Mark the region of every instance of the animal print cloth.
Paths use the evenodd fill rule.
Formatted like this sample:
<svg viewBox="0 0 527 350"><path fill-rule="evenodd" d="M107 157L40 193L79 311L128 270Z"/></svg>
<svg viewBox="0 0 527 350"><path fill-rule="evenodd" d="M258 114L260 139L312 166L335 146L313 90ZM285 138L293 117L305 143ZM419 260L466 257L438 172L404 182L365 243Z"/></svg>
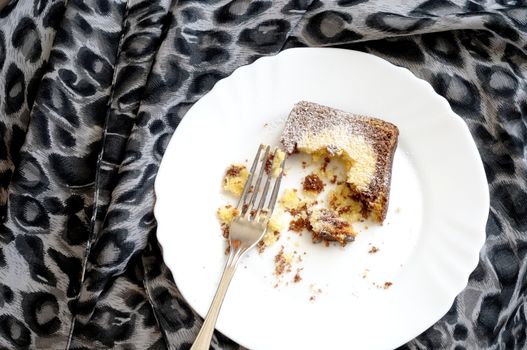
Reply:
<svg viewBox="0 0 527 350"><path fill-rule="evenodd" d="M0 15L0 349L188 349L202 322L179 293L165 264L156 236L154 180L167 143L188 109L219 80L241 65L294 46L329 46L366 51L412 71L417 76L428 81L467 123L481 153L490 187L491 205L486 241L468 285L441 320L401 349L517 349L526 348L527 248L527 2L519 0L420 0L416 1L348 0L279 0L275 1L221 0L56 0L12 1L6 4ZM238 345L216 332L213 349L239 349Z"/></svg>

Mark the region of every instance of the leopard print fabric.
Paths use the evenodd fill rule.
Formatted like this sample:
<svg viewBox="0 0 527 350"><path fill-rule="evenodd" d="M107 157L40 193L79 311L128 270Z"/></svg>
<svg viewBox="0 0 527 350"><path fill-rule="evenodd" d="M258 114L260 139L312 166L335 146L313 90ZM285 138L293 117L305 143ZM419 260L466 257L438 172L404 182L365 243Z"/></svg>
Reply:
<svg viewBox="0 0 527 350"><path fill-rule="evenodd" d="M153 184L166 144L189 108L218 81L240 66L291 47L308 46L332 46L368 52L411 70L415 75L428 81L467 123L481 153L491 192L491 208L487 228L487 239L466 289L459 295L448 313L440 321L401 349L517 349L526 348L527 248L527 5L524 1L440 0L387 2L372 0L284 0L274 1L124 0L16 1L9 2L0 12L0 328L0 349L189 349L202 321L177 291L156 238ZM216 332L212 349L239 349L238 345Z"/></svg>

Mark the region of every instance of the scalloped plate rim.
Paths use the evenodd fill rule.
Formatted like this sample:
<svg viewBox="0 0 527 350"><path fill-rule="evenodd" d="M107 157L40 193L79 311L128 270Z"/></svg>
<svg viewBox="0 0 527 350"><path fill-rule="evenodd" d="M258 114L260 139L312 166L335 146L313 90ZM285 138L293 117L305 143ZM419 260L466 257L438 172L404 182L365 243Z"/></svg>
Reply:
<svg viewBox="0 0 527 350"><path fill-rule="evenodd" d="M449 104L445 98L436 94L431 85L427 82L414 76L408 69L396 66L376 56L356 51L332 48L296 48L286 50L277 55L264 57L258 59L252 63L238 68L229 76L217 82L212 89L192 106L180 123L167 147L165 154L170 154L174 148L182 134L187 132L192 126L200 120L190 112L209 102L221 89L229 88L228 84L242 76L249 74L261 66L277 64L284 55L301 55L305 52L308 55L315 51L333 52L337 55L348 55L367 56L372 63L390 67L404 79L410 79L418 82L436 99L443 110L444 117L457 124L465 135L465 140L481 163L480 157L469 130L464 121L453 112ZM155 215L158 220L158 234L159 240L164 249L165 255L168 249L163 242L164 219L158 205L162 200L164 173L169 171L168 161L165 156L161 163L155 185L155 189L158 199L155 208ZM484 198L479 215L480 221L479 229L480 233L478 242L473 242L473 246L478 246L478 252L485 240L485 227L488 215L489 201L488 187L482 164L481 164L479 180ZM466 285L466 280L463 285L452 286L449 291L449 297L453 303L456 295L460 293ZM476 251L473 257L471 263L466 265L464 270L469 271L466 275L467 281L471 271L477 266L479 255ZM223 330L219 324L218 329L235 341L237 338L236 334L228 330ZM428 324L416 329L416 336L432 324ZM448 309L433 316L437 321ZM174 273L174 278L177 284L177 277ZM185 293L181 290L182 294L185 298ZM405 343L393 344L397 346ZM199 313L203 317L203 312Z"/></svg>

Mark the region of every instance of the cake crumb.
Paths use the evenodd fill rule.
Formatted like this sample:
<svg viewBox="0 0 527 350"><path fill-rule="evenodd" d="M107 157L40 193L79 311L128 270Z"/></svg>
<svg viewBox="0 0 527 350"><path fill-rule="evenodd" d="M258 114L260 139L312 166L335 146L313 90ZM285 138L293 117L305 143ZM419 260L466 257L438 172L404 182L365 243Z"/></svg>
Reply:
<svg viewBox="0 0 527 350"><path fill-rule="evenodd" d="M218 218L222 224L223 223L229 225L235 217L239 216L240 212L239 210L231 205L225 205L225 206L218 208L216 213Z"/></svg>
<svg viewBox="0 0 527 350"><path fill-rule="evenodd" d="M296 283L300 282L302 279L302 277L300 275L300 271L304 269L302 268L298 268L296 271L295 276L294 274L293 282Z"/></svg>
<svg viewBox="0 0 527 350"><path fill-rule="evenodd" d="M287 272L291 272L291 256L284 253L284 246L281 246L281 248L277 255L276 255L274 259L275 265L275 272L274 272L276 276L280 276Z"/></svg>
<svg viewBox="0 0 527 350"><path fill-rule="evenodd" d="M303 230L308 227L309 223L309 221L308 220L301 217L296 218L298 219L294 219L290 221L289 226L289 230L295 232L299 233Z"/></svg>
<svg viewBox="0 0 527 350"><path fill-rule="evenodd" d="M318 193L322 192L325 186L325 185L318 175L314 174L310 174L305 177L303 183L303 190L307 192Z"/></svg>
<svg viewBox="0 0 527 350"><path fill-rule="evenodd" d="M270 153L267 158L264 166L265 172L269 175L271 172L273 164L274 158L274 154L272 153Z"/></svg>
<svg viewBox="0 0 527 350"><path fill-rule="evenodd" d="M245 165L241 164L231 164L227 169L223 181L223 189L228 192L232 193L235 197L239 197L243 191L246 182L249 175L249 172Z"/></svg>
<svg viewBox="0 0 527 350"><path fill-rule="evenodd" d="M269 167L268 175L270 172L273 178L277 178L280 174L281 171L282 173L282 166L283 162L285 159L285 153L280 149L278 148L277 147L272 155L272 161L271 158L271 154L269 160L267 161L271 160L270 169ZM284 168L283 175L286 176L286 173ZM266 162L266 166L267 168L267 164Z"/></svg>
<svg viewBox="0 0 527 350"><path fill-rule="evenodd" d="M352 241L353 241L356 234L349 222L340 217L333 211L323 208L311 208L309 214L310 231L312 232L312 239L313 243L324 242L328 247L330 242L334 241L339 243L343 246Z"/></svg>
<svg viewBox="0 0 527 350"><path fill-rule="evenodd" d="M400 213L401 210L400 207L398 207L395 209L395 213Z"/></svg>
<svg viewBox="0 0 527 350"><path fill-rule="evenodd" d="M232 220L240 214L239 210L231 205L225 205L225 206L218 208L216 212L217 218L219 219L222 232L224 238L229 238L229 231Z"/></svg>
<svg viewBox="0 0 527 350"><path fill-rule="evenodd" d="M379 250L379 248L375 246L372 246L368 252L370 254L374 254L378 252Z"/></svg>
<svg viewBox="0 0 527 350"><path fill-rule="evenodd" d="M260 255L261 254L265 251L265 245L264 241L259 241L257 245L256 246L257 251Z"/></svg>
<svg viewBox="0 0 527 350"><path fill-rule="evenodd" d="M283 212L280 210L275 210L269 221L267 226L267 230L264 236L262 241L258 244L259 252L263 252L264 248L274 244L280 238L280 234L284 227L283 222Z"/></svg>
<svg viewBox="0 0 527 350"><path fill-rule="evenodd" d="M306 169L307 165L307 162L306 161L302 161L302 168L305 169Z"/></svg>
<svg viewBox="0 0 527 350"><path fill-rule="evenodd" d="M386 289L387 289L391 286L392 286L393 283L388 281L389 282L385 282L383 288Z"/></svg>
<svg viewBox="0 0 527 350"><path fill-rule="evenodd" d="M280 203L283 209L287 211L290 211L296 209L302 205L302 201L298 196L298 190L293 188L294 189L286 189L281 199L280 198Z"/></svg>
<svg viewBox="0 0 527 350"><path fill-rule="evenodd" d="M230 226L222 223L220 226L222 231L222 236L227 239L229 237L230 231Z"/></svg>
<svg viewBox="0 0 527 350"><path fill-rule="evenodd" d="M307 204L303 202L300 202L300 204L298 207L287 210L290 214L294 217L301 215L302 217L307 218ZM316 204L317 202L313 203Z"/></svg>
<svg viewBox="0 0 527 350"><path fill-rule="evenodd" d="M235 177L239 175L243 167L235 165L231 165L226 171L226 176L228 176Z"/></svg>

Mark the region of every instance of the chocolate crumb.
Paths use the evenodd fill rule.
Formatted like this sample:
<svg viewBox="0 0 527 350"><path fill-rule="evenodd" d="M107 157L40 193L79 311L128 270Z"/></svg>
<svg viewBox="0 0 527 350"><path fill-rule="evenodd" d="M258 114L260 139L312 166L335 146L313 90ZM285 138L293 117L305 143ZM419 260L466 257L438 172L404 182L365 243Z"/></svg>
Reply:
<svg viewBox="0 0 527 350"><path fill-rule="evenodd" d="M387 289L394 283L390 282L385 282L383 288L385 289Z"/></svg>
<svg viewBox="0 0 527 350"><path fill-rule="evenodd" d="M306 169L307 165L307 162L306 161L302 161L302 168L305 169Z"/></svg>
<svg viewBox="0 0 527 350"><path fill-rule="evenodd" d="M309 191L317 193L319 193L323 191L325 185L319 177L315 174L311 174L306 176L303 182L303 190L305 191Z"/></svg>
<svg viewBox="0 0 527 350"><path fill-rule="evenodd" d="M230 226L226 224L222 223L221 226L222 234L224 238L228 238L229 236L230 230Z"/></svg>
<svg viewBox="0 0 527 350"><path fill-rule="evenodd" d="M377 246L372 246L368 252L370 254L374 254L379 251L379 248L375 247Z"/></svg>
<svg viewBox="0 0 527 350"><path fill-rule="evenodd" d="M290 221L289 226L289 230L296 232L301 232L303 229L308 227L309 222L308 220L301 217L298 218Z"/></svg>
<svg viewBox="0 0 527 350"><path fill-rule="evenodd" d="M270 153L268 157L265 164L265 171L268 175L271 172L274 158L274 153Z"/></svg>
<svg viewBox="0 0 527 350"><path fill-rule="evenodd" d="M263 241L259 241L256 247L258 253L261 254L264 252L265 248L265 243Z"/></svg>
<svg viewBox="0 0 527 350"><path fill-rule="evenodd" d="M286 258L284 254L284 246L281 246L281 248L277 255L276 255L274 259L275 265L275 275L278 276L282 275L286 272L290 272L291 270L291 264Z"/></svg>
<svg viewBox="0 0 527 350"><path fill-rule="evenodd" d="M229 176L233 177L238 176L243 168L239 166L233 165L232 165L227 169L226 174L228 176Z"/></svg>
<svg viewBox="0 0 527 350"><path fill-rule="evenodd" d="M308 205L304 204L302 206L298 208L294 208L287 210L292 216L296 216L303 212L306 212L307 210L307 206Z"/></svg>

